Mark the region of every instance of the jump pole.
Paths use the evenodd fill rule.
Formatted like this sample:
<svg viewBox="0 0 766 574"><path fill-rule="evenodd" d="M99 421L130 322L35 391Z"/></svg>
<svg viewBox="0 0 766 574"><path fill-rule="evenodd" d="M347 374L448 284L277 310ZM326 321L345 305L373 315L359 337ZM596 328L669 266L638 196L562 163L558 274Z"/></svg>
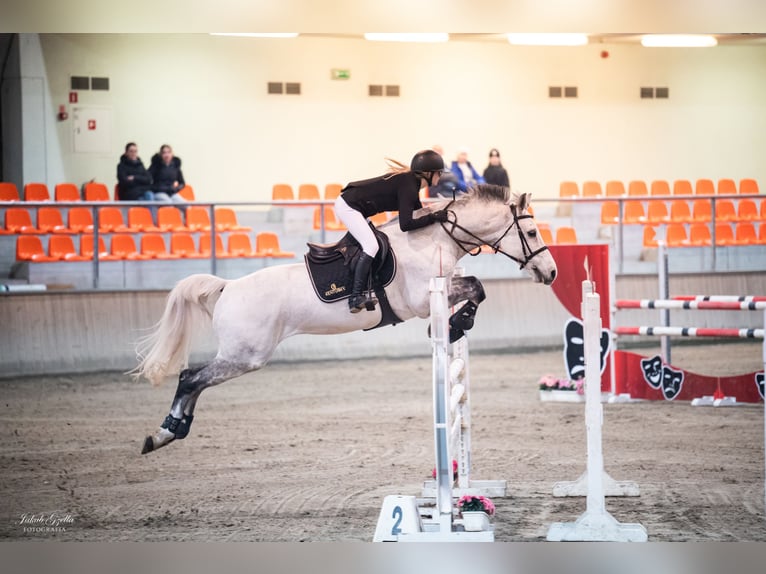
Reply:
<svg viewBox="0 0 766 574"><path fill-rule="evenodd" d="M461 347L453 345L453 357L450 356L449 329L448 277L433 277L430 283L431 336L433 351L432 377L433 396L434 443L436 458L436 476L433 487L435 501L421 510L417 504L430 501L419 501L413 496L387 496L384 500L373 541L421 542L432 541L459 542L494 542L494 527L484 531L468 532L464 530L461 520L455 518L456 509L454 499L460 496L459 489L453 489L453 450L465 455L464 474L471 493L476 493L483 482L495 489L501 488L504 496L506 481L470 481L470 434L465 442L464 427L470 427L470 415L460 408L467 406L467 344L464 336ZM430 518L423 517L430 512Z"/></svg>
<svg viewBox="0 0 766 574"><path fill-rule="evenodd" d="M605 508L604 473L602 442L603 408L601 401L600 348L601 319L600 314L600 297L593 289L593 284L586 280L583 284L582 314L584 327L585 392L586 399L585 414L587 437L587 487L586 510L574 523L555 523L550 526L547 536L547 541L604 541L645 542L648 537L645 528L640 524L626 524L618 522Z"/></svg>

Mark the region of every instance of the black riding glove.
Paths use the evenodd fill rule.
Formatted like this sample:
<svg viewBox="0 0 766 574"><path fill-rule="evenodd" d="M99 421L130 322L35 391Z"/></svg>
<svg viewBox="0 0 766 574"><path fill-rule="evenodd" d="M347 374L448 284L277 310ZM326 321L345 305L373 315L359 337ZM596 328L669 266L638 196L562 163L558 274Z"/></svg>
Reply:
<svg viewBox="0 0 766 574"><path fill-rule="evenodd" d="M448 215L448 211L446 210L440 210L432 213L431 216L434 222L447 222L449 218Z"/></svg>

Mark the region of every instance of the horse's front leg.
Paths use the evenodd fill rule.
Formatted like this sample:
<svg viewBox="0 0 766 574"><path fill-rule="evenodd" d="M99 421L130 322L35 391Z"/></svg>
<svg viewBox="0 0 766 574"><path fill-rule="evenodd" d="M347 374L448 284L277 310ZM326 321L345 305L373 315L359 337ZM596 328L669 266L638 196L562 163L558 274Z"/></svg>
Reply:
<svg viewBox="0 0 766 574"><path fill-rule="evenodd" d="M458 308L454 314L449 318L450 332L450 342L456 341L464 335L464 331L470 330L474 325L476 313L478 306L486 297L484 289L480 281L475 276L461 276L457 277L453 277L450 286L449 299L449 303L452 307L465 300L465 304Z"/></svg>

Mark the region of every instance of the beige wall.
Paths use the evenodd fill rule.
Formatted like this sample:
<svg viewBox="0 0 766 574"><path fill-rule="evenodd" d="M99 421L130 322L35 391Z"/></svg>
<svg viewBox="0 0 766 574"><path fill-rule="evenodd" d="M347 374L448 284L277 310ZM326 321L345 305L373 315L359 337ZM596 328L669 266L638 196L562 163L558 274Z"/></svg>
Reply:
<svg viewBox="0 0 766 574"><path fill-rule="evenodd" d="M136 140L145 163L161 143L171 143L184 161L185 173L200 198L238 201L269 199L273 182L342 182L375 175L384 169L383 156L407 159L417 150L440 142L451 157L459 146L468 146L475 163L483 169L489 147L500 148L516 189L544 196L556 196L559 180L754 177L766 188L766 46L722 46L712 49L648 49L632 45L589 46L580 48L520 48L508 44L455 41L438 45L387 44L336 38L307 38L272 40L185 35L51 35L40 36L52 110L67 100L69 75L108 75L112 81L109 93L80 92L80 104L112 107L114 116L113 151L103 156L72 153L71 121L48 123L48 182L100 180L112 186L117 160L126 141ZM267 81L300 81L302 96L267 96ZM547 85L578 85L581 96L576 100L548 100ZM367 84L400 84L401 98L369 98ZM670 101L638 99L641 85L670 86ZM351 81L330 81L330 68L350 68ZM603 47L611 53L607 60L598 56Z"/></svg>

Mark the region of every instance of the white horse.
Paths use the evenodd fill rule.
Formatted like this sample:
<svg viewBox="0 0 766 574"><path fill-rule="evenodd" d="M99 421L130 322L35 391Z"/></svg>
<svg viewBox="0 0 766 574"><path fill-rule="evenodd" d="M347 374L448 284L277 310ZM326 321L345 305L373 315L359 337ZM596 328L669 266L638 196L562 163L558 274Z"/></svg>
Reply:
<svg viewBox="0 0 766 574"><path fill-rule="evenodd" d="M239 279L228 280L207 274L196 274L180 281L170 292L164 313L152 334L139 343L140 363L134 372L155 384L183 369L170 412L155 435L146 437L142 453L148 453L188 434L197 399L204 389L265 366L279 343L288 337L299 334L337 334L375 327L381 320L380 309L351 314L345 300L329 303L320 302L313 289L305 265L291 264L264 268ZM526 194L511 198L509 188L481 185L455 200L433 203L424 210L449 209L449 221L402 233L394 221L382 226L397 257L397 274L386 291L392 309L401 320L429 316L429 279L434 276L451 276L458 259L485 244L514 260L537 281L549 285L556 277L556 264L540 237L534 220L527 210L530 196ZM457 324L466 329L471 328L476 307L484 298L483 288L475 277L453 277L450 286L450 305L469 300L469 310ZM202 367L187 369L192 334L211 320L219 341L217 356Z"/></svg>

